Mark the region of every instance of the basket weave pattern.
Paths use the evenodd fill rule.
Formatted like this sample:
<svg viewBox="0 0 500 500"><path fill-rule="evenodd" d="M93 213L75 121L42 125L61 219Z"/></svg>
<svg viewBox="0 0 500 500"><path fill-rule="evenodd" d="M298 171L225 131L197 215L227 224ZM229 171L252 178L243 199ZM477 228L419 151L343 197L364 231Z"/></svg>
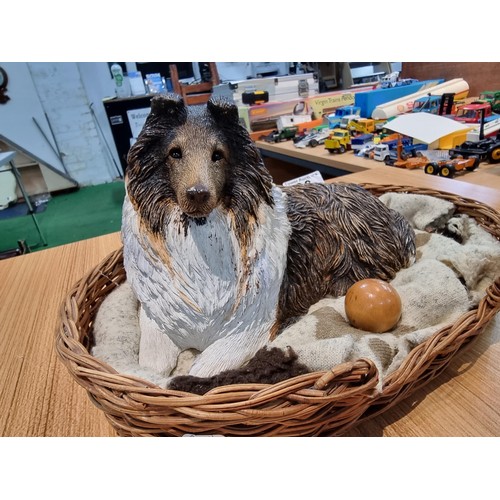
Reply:
<svg viewBox="0 0 500 500"><path fill-rule="evenodd" d="M427 340L413 349L398 369L388 376L380 393L374 392L379 378L373 361L365 359L339 365L329 370L298 376L276 384L246 384L217 387L203 396L163 389L143 379L118 373L113 368L90 355L89 351L92 344L92 324L99 306L107 295L126 279L121 249L112 253L78 282L69 293L61 309L60 325L56 337L56 352L74 379L84 388L95 405L102 410L120 436L180 436L186 433L205 434L220 434L228 436L289 436L340 435L361 421L385 411L440 374L458 350L482 332L489 322L500 309L500 276L488 289L478 307L461 316L456 322L440 330ZM365 184L365 188L378 196L388 192L399 192L431 195L450 201L456 205L457 212L471 216L484 228L500 240L500 214L484 204L438 191L402 186L385 186Z"/></svg>

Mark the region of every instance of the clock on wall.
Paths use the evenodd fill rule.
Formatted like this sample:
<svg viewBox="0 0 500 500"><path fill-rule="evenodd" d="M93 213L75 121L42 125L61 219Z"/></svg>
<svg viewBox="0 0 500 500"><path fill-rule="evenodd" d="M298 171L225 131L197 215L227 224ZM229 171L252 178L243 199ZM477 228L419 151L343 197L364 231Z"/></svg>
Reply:
<svg viewBox="0 0 500 500"><path fill-rule="evenodd" d="M7 88L8 82L8 76L6 71L1 67L0 68L0 104L5 104L10 98L10 97L6 95Z"/></svg>

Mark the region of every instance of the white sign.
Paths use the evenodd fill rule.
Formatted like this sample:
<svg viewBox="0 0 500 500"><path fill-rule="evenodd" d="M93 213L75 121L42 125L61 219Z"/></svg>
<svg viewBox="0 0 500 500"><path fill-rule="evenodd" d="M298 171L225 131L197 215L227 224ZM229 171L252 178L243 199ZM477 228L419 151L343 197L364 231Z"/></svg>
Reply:
<svg viewBox="0 0 500 500"><path fill-rule="evenodd" d="M128 110L127 113L132 135L133 138L137 138L143 127L147 117L150 114L151 108L142 108L138 109Z"/></svg>
<svg viewBox="0 0 500 500"><path fill-rule="evenodd" d="M288 181L283 182L283 186L290 186L298 184L315 183L323 183L324 181L320 172L319 171L315 171L310 173Z"/></svg>

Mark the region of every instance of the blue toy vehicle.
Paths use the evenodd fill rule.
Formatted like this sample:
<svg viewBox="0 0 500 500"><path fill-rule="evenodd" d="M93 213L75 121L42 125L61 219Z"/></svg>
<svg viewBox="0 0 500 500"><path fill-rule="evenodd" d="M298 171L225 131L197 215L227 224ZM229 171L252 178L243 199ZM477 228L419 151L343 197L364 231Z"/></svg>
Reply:
<svg viewBox="0 0 500 500"><path fill-rule="evenodd" d="M341 123L343 117L350 115L355 115L359 117L360 115L361 108L357 106L351 105L346 105L348 106L343 106L336 109L335 112L327 116L328 121L328 125L330 129L338 128Z"/></svg>

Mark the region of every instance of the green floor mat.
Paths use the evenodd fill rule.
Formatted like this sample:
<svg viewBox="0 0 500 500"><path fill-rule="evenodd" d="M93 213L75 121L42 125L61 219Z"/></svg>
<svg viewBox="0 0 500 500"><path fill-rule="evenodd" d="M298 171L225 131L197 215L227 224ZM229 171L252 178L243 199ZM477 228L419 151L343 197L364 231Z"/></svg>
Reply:
<svg viewBox="0 0 500 500"><path fill-rule="evenodd" d="M36 214L39 225L47 244L46 246L39 245L40 239L31 215L26 215L0 220L0 252L18 247L18 241L25 241L31 251L35 251L114 232L120 231L122 207L125 192L123 181L116 181L111 183L81 188L73 192L58 194L53 194L44 211Z"/></svg>

